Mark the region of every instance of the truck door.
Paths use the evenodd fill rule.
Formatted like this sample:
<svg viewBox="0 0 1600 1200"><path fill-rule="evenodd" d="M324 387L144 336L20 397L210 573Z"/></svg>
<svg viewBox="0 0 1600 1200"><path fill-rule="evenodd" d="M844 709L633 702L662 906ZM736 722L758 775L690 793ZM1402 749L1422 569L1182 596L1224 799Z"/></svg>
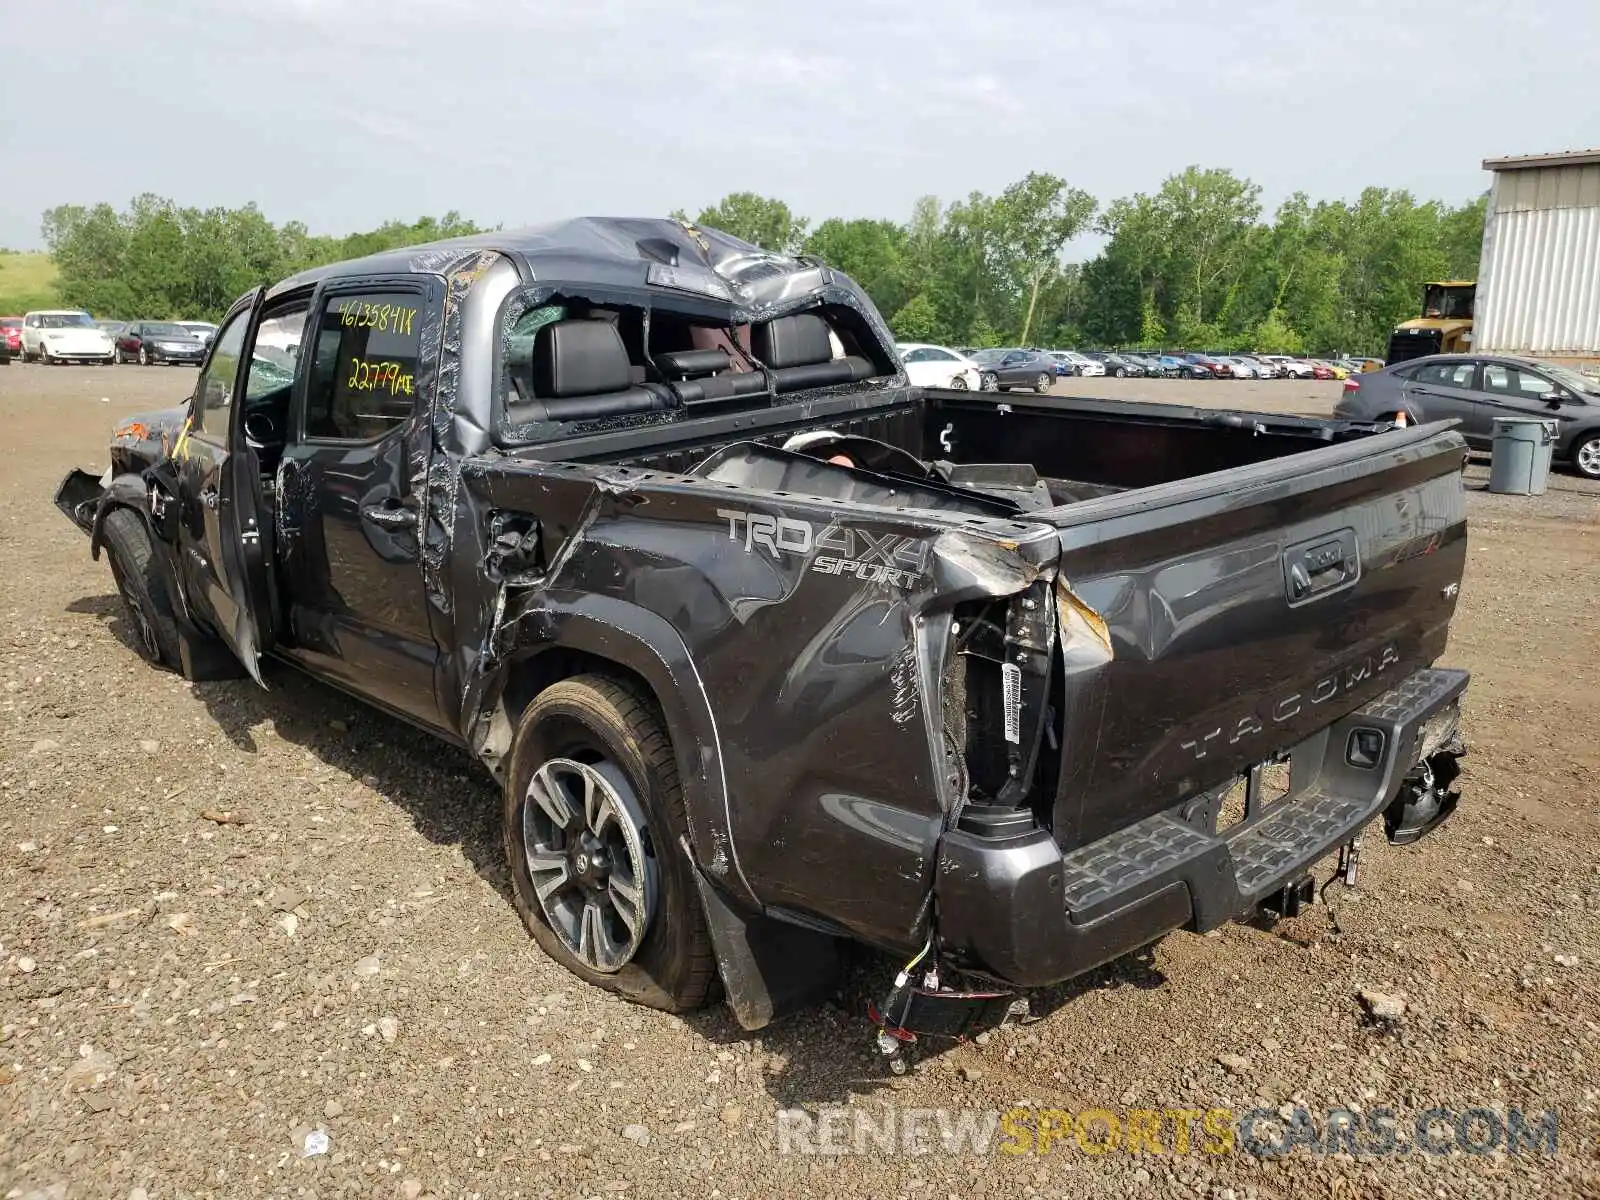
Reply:
<svg viewBox="0 0 1600 1200"><path fill-rule="evenodd" d="M276 556L283 584L285 616L282 652L324 677L396 713L435 729L444 725L434 687L438 648L431 630L421 567L420 530L432 436L418 370L423 361L422 334L427 313L442 303L442 284L428 277L403 277L332 281L316 297L301 350L303 386L297 392L288 441L277 474Z"/></svg>
<svg viewBox="0 0 1600 1200"><path fill-rule="evenodd" d="M234 401L247 385L249 370L242 353L251 324L260 307L264 289L257 289L238 301L225 318L199 375L188 422L173 448L172 460L179 515L179 573L191 606L227 644L254 679L260 682L259 655L270 641L271 631L261 628L259 602L263 584L257 489L246 457L232 452L237 416Z"/></svg>

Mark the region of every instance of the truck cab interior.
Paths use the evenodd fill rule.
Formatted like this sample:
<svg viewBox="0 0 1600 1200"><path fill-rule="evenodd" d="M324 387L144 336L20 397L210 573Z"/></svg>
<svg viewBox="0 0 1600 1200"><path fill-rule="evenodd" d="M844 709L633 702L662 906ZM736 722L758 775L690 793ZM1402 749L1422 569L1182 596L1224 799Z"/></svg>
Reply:
<svg viewBox="0 0 1600 1200"><path fill-rule="evenodd" d="M771 406L781 395L812 389L864 384L896 375L898 367L872 336L861 315L846 307L826 305L749 325L730 327L669 310L592 303L580 297L557 297L517 318L505 340L504 424L507 442L522 443L539 439L533 425L595 421L657 413L664 419L680 419L704 410Z"/></svg>

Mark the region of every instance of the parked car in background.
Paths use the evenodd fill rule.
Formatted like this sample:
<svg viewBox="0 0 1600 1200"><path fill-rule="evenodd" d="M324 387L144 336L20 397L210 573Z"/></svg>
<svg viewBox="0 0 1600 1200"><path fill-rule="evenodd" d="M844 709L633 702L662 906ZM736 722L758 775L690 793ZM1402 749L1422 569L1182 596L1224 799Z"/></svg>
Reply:
<svg viewBox="0 0 1600 1200"><path fill-rule="evenodd" d="M1064 351L1050 351L1050 356L1055 363L1057 377L1069 377L1076 373L1072 364L1068 359Z"/></svg>
<svg viewBox="0 0 1600 1200"><path fill-rule="evenodd" d="M1312 377L1317 380L1331 380L1341 378L1340 373L1329 363L1323 360L1315 359L1304 360L1311 366L1313 373Z"/></svg>
<svg viewBox="0 0 1600 1200"><path fill-rule="evenodd" d="M114 320L95 320L95 326L111 338L114 342L128 326L129 322Z"/></svg>
<svg viewBox="0 0 1600 1200"><path fill-rule="evenodd" d="M1227 364L1203 354L1193 352L1178 355L1181 364L1180 377L1192 379L1205 379L1232 378L1233 371Z"/></svg>
<svg viewBox="0 0 1600 1200"><path fill-rule="evenodd" d="M40 310L24 314L22 330L22 353L25 361L41 361L48 365L71 362L96 362L109 364L114 361L113 342L95 324L89 313L81 310Z"/></svg>
<svg viewBox="0 0 1600 1200"><path fill-rule="evenodd" d="M198 366L205 357L206 345L182 324L174 322L141 321L130 323L116 343L116 362L136 362L144 366L164 364L186 364Z"/></svg>
<svg viewBox="0 0 1600 1200"><path fill-rule="evenodd" d="M209 346L217 330L217 325L202 321L179 321L175 323L195 335L205 346Z"/></svg>
<svg viewBox="0 0 1600 1200"><path fill-rule="evenodd" d="M976 363L953 350L941 346L919 343L902 343L898 347L909 381L914 385L928 387L945 387L960 390L979 390L981 386L981 372Z"/></svg>
<svg viewBox="0 0 1600 1200"><path fill-rule="evenodd" d="M982 391L1009 390L1015 387L1029 387L1041 394L1047 392L1056 376L1056 360L1047 354L1030 350L997 348L977 352L971 359L980 369Z"/></svg>
<svg viewBox="0 0 1600 1200"><path fill-rule="evenodd" d="M19 316L0 317L0 347L3 347L8 357L20 357L22 353L22 332L23 318Z"/></svg>
<svg viewBox="0 0 1600 1200"><path fill-rule="evenodd" d="M1233 378L1246 379L1255 379L1259 377L1259 372L1257 366L1243 358L1232 355L1219 357L1215 361L1228 367Z"/></svg>
<svg viewBox="0 0 1600 1200"><path fill-rule="evenodd" d="M1314 377L1314 371L1310 364L1286 355L1257 355L1260 360L1274 365L1279 371L1283 378L1310 379Z"/></svg>
<svg viewBox="0 0 1600 1200"><path fill-rule="evenodd" d="M1126 354L1107 352L1088 352L1088 356L1104 365L1106 375L1120 378L1125 377L1141 377L1147 373L1146 368Z"/></svg>
<svg viewBox="0 0 1600 1200"><path fill-rule="evenodd" d="M1567 367L1516 356L1437 355L1413 359L1347 379L1334 415L1347 420L1388 421L1403 411L1410 425L1439 420L1457 420L1470 448L1490 450L1495 417L1534 417L1558 423L1554 457L1590 479L1600 479L1600 381Z"/></svg>
<svg viewBox="0 0 1600 1200"><path fill-rule="evenodd" d="M1257 379L1273 379L1281 377L1281 371L1276 365L1253 355L1237 355L1232 357L1236 363L1241 363L1250 368Z"/></svg>
<svg viewBox="0 0 1600 1200"><path fill-rule="evenodd" d="M1168 378L1194 378L1193 370L1188 362L1175 355L1160 355L1157 360L1160 366L1162 375Z"/></svg>
<svg viewBox="0 0 1600 1200"><path fill-rule="evenodd" d="M1124 353L1122 357L1131 361L1140 367L1147 377L1157 378L1166 377L1168 372L1160 356L1141 352L1134 353Z"/></svg>
<svg viewBox="0 0 1600 1200"><path fill-rule="evenodd" d="M1079 352L1067 350L1052 352L1068 367L1070 374L1081 377L1100 377L1105 375L1106 371L1102 363Z"/></svg>

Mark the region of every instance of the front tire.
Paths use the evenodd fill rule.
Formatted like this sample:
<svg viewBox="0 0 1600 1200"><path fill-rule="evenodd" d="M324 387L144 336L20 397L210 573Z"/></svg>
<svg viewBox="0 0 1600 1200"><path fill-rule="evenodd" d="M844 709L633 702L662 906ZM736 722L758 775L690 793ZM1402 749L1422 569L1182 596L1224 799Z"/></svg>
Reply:
<svg viewBox="0 0 1600 1200"><path fill-rule="evenodd" d="M138 352L137 359L139 365L143 366L147 366L151 365L151 360L147 348L141 345Z"/></svg>
<svg viewBox="0 0 1600 1200"><path fill-rule="evenodd" d="M654 702L628 684L595 673L558 682L539 693L518 721L503 798L503 836L516 910L544 953L586 982L648 1006L673 1012L687 1011L704 1003L716 979L715 962L692 868L679 846L688 826L673 748Z"/></svg>
<svg viewBox="0 0 1600 1200"><path fill-rule="evenodd" d="M949 386L952 390L965 391L970 390L965 376L957 375L950 381Z"/></svg>
<svg viewBox="0 0 1600 1200"><path fill-rule="evenodd" d="M981 390L985 392L995 392L999 390L997 374L986 372L981 375Z"/></svg>
<svg viewBox="0 0 1600 1200"><path fill-rule="evenodd" d="M1590 479L1600 479L1600 433L1594 433L1578 441L1573 447L1571 456L1574 469L1581 475Z"/></svg>
<svg viewBox="0 0 1600 1200"><path fill-rule="evenodd" d="M124 608L135 649L152 666L180 669L180 636L175 614L164 584L153 563L153 547L146 527L136 513L126 508L116 508L106 515L102 531L112 571Z"/></svg>
<svg viewBox="0 0 1600 1200"><path fill-rule="evenodd" d="M1118 367L1114 372L1114 378L1125 378L1128 373L1125 368Z"/></svg>

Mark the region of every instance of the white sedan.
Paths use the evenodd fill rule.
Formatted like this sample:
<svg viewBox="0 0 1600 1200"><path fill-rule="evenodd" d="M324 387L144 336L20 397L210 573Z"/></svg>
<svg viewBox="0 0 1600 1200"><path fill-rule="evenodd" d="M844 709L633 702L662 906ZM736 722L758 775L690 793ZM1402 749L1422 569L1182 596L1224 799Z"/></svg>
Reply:
<svg viewBox="0 0 1600 1200"><path fill-rule="evenodd" d="M40 361L49 364L91 361L110 365L114 360L114 344L107 334L96 326L90 314L80 310L40 310L24 314L20 346L25 362Z"/></svg>
<svg viewBox="0 0 1600 1200"><path fill-rule="evenodd" d="M904 363L909 382L915 386L950 388L957 390L981 390L981 371L977 364L957 352L941 346L918 343L903 343L897 347Z"/></svg>
<svg viewBox="0 0 1600 1200"><path fill-rule="evenodd" d="M1107 373L1104 364L1075 351L1054 351L1051 356L1059 363L1063 365L1068 373L1080 377L1102 377Z"/></svg>

